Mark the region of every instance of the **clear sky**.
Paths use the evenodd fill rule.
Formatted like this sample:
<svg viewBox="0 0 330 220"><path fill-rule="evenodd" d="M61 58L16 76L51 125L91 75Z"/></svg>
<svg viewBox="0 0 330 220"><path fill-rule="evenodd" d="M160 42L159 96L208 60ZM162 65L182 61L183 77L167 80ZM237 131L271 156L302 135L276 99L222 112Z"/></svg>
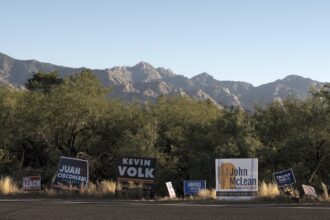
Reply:
<svg viewBox="0 0 330 220"><path fill-rule="evenodd" d="M161 66L172 69L175 73L191 77L202 72L207 72L220 80L237 80L249 82L258 85L293 74L309 77L317 80L330 82L330 0L115 0L0 0L0 51L17 59L33 59L71 67L108 68L119 65L131 66L143 60L157 67Z"/></svg>

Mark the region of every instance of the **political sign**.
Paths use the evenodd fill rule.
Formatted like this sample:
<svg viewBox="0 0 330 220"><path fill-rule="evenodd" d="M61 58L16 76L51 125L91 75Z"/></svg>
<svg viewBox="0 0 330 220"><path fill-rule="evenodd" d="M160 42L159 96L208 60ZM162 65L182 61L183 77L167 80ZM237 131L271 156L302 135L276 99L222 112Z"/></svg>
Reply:
<svg viewBox="0 0 330 220"><path fill-rule="evenodd" d="M169 197L172 198L176 198L176 194L172 184L172 182L166 182L167 190L168 188Z"/></svg>
<svg viewBox="0 0 330 220"><path fill-rule="evenodd" d="M254 158L247 158L245 159L216 159L215 167L216 173L216 194L218 199L235 200L242 200L254 198L257 194L258 190L258 159Z"/></svg>
<svg viewBox="0 0 330 220"><path fill-rule="evenodd" d="M305 194L310 196L317 197L317 195L315 191L314 187L308 185L304 185L304 183L302 186Z"/></svg>
<svg viewBox="0 0 330 220"><path fill-rule="evenodd" d="M87 160L83 160L74 158L65 157L61 157L60 160L58 168L53 185L55 188L59 188L72 186L77 188L84 187L87 185L89 178L89 164Z"/></svg>
<svg viewBox="0 0 330 220"><path fill-rule="evenodd" d="M276 182L279 187L283 187L297 183L296 182L295 177L292 169L288 169L286 170L274 173L273 174L274 177Z"/></svg>
<svg viewBox="0 0 330 220"><path fill-rule="evenodd" d="M37 191L41 190L41 176L25 176L27 177L23 177L22 182L22 190L25 191Z"/></svg>
<svg viewBox="0 0 330 220"><path fill-rule="evenodd" d="M206 189L206 180L184 180L184 195L196 195L198 194L200 190Z"/></svg>
<svg viewBox="0 0 330 220"><path fill-rule="evenodd" d="M121 157L118 162L117 167L117 180L121 182L126 182L130 181L140 183L146 183L153 184L155 179L156 169L156 159L154 158L129 157L128 157Z"/></svg>

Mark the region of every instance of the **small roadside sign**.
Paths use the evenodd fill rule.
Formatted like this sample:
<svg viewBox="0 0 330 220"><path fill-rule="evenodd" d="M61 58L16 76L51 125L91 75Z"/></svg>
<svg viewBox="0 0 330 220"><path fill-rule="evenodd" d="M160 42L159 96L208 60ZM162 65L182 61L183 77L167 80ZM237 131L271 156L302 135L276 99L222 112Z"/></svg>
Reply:
<svg viewBox="0 0 330 220"><path fill-rule="evenodd" d="M23 191L40 191L41 189L41 176L25 176L27 177L23 177L22 182L22 187Z"/></svg>
<svg viewBox="0 0 330 220"><path fill-rule="evenodd" d="M197 195L201 190L206 189L206 180L184 180L184 195Z"/></svg>
<svg viewBox="0 0 330 220"><path fill-rule="evenodd" d="M308 185L304 185L304 183L302 186L305 194L310 196L317 197L317 195L315 191L314 187Z"/></svg>
<svg viewBox="0 0 330 220"><path fill-rule="evenodd" d="M166 182L167 190L168 188L169 197L172 198L176 198L176 194L172 184L172 182Z"/></svg>
<svg viewBox="0 0 330 220"><path fill-rule="evenodd" d="M273 174L276 182L278 186L279 187L283 187L297 183L296 182L295 177L292 169L288 169L286 170L274 173Z"/></svg>

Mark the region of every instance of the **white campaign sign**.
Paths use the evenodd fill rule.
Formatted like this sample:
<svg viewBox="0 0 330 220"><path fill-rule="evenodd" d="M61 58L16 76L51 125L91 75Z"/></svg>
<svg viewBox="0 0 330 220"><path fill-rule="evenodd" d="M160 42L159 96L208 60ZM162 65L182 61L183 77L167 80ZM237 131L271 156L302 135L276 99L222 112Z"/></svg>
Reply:
<svg viewBox="0 0 330 220"><path fill-rule="evenodd" d="M317 195L315 191L314 187L307 185L302 185L303 189L305 194L308 195L312 196L317 197Z"/></svg>
<svg viewBox="0 0 330 220"><path fill-rule="evenodd" d="M166 184L169 194L170 198L176 198L176 194L172 184L172 182L166 182Z"/></svg>
<svg viewBox="0 0 330 220"><path fill-rule="evenodd" d="M39 176L26 176L28 177L23 177L22 183L22 187L23 191L37 191L41 190L41 177Z"/></svg>
<svg viewBox="0 0 330 220"><path fill-rule="evenodd" d="M216 173L216 193L218 199L235 200L242 200L254 198L257 194L258 188L258 158L248 158L246 159L216 159L215 167Z"/></svg>

